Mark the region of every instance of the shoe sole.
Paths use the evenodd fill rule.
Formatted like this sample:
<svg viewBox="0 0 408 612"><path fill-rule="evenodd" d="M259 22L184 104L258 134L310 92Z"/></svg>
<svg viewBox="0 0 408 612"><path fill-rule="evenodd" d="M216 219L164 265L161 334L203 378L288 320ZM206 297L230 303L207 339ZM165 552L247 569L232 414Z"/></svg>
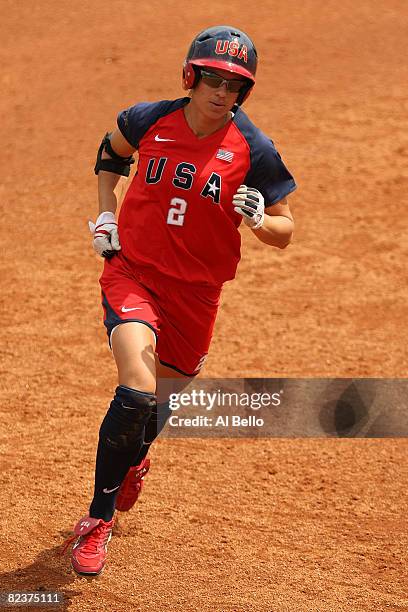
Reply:
<svg viewBox="0 0 408 612"><path fill-rule="evenodd" d="M73 568L74 572L79 576L84 577L90 577L90 578L98 576L102 573L104 568L103 568L98 572L81 572Z"/></svg>

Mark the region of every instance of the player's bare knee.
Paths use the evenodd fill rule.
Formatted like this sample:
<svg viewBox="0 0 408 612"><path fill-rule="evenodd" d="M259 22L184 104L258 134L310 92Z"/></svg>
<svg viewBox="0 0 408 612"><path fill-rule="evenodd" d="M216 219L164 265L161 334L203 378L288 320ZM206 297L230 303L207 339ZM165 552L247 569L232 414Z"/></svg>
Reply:
<svg viewBox="0 0 408 612"><path fill-rule="evenodd" d="M155 373L149 370L141 372L139 368L125 367L127 368L122 368L118 371L119 379L119 384L133 389L137 389L142 392L147 393L155 393L156 387L156 382Z"/></svg>
<svg viewBox="0 0 408 612"><path fill-rule="evenodd" d="M157 404L156 397L153 393L144 392L120 384L116 389L114 398L111 403L107 413L101 425L99 435L102 442L106 445L119 452L127 452L133 448L136 448L143 438L144 428Z"/></svg>

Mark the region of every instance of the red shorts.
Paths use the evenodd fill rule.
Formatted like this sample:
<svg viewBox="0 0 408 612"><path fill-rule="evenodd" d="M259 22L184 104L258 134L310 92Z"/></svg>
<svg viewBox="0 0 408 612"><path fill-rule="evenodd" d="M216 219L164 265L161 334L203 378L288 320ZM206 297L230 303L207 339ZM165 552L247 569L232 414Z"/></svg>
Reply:
<svg viewBox="0 0 408 612"><path fill-rule="evenodd" d="M140 267L133 270L120 253L110 260L106 260L100 282L102 290L102 303L104 311L104 322L110 339L112 331L117 325L130 321L142 322L153 330L157 339L156 351L162 364L188 376L196 375L201 368L208 352L220 299L221 287L192 286L185 282L175 280L158 273L154 269Z"/></svg>

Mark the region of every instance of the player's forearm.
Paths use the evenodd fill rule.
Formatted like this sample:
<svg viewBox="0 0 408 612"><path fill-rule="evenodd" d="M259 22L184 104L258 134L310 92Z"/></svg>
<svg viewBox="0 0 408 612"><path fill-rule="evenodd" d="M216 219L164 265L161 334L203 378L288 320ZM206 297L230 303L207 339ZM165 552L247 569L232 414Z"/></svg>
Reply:
<svg viewBox="0 0 408 612"><path fill-rule="evenodd" d="M99 209L99 213L109 211L115 213L117 206L117 198L114 190L121 176L110 172L100 171L98 175L98 189Z"/></svg>
<svg viewBox="0 0 408 612"><path fill-rule="evenodd" d="M252 231L260 241L271 246L283 249L290 243L293 235L294 227L294 222L287 217L278 215L279 216L273 216L265 215L263 224L261 228Z"/></svg>

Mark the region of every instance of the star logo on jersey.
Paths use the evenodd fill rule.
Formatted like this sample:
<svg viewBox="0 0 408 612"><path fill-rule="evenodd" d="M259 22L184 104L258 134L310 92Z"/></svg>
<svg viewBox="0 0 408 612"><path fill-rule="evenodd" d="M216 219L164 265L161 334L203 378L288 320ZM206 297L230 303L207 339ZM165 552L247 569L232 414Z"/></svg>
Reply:
<svg viewBox="0 0 408 612"><path fill-rule="evenodd" d="M215 181L213 182L208 182L208 193L210 194L217 195L217 191L219 190L219 185L218 187Z"/></svg>

